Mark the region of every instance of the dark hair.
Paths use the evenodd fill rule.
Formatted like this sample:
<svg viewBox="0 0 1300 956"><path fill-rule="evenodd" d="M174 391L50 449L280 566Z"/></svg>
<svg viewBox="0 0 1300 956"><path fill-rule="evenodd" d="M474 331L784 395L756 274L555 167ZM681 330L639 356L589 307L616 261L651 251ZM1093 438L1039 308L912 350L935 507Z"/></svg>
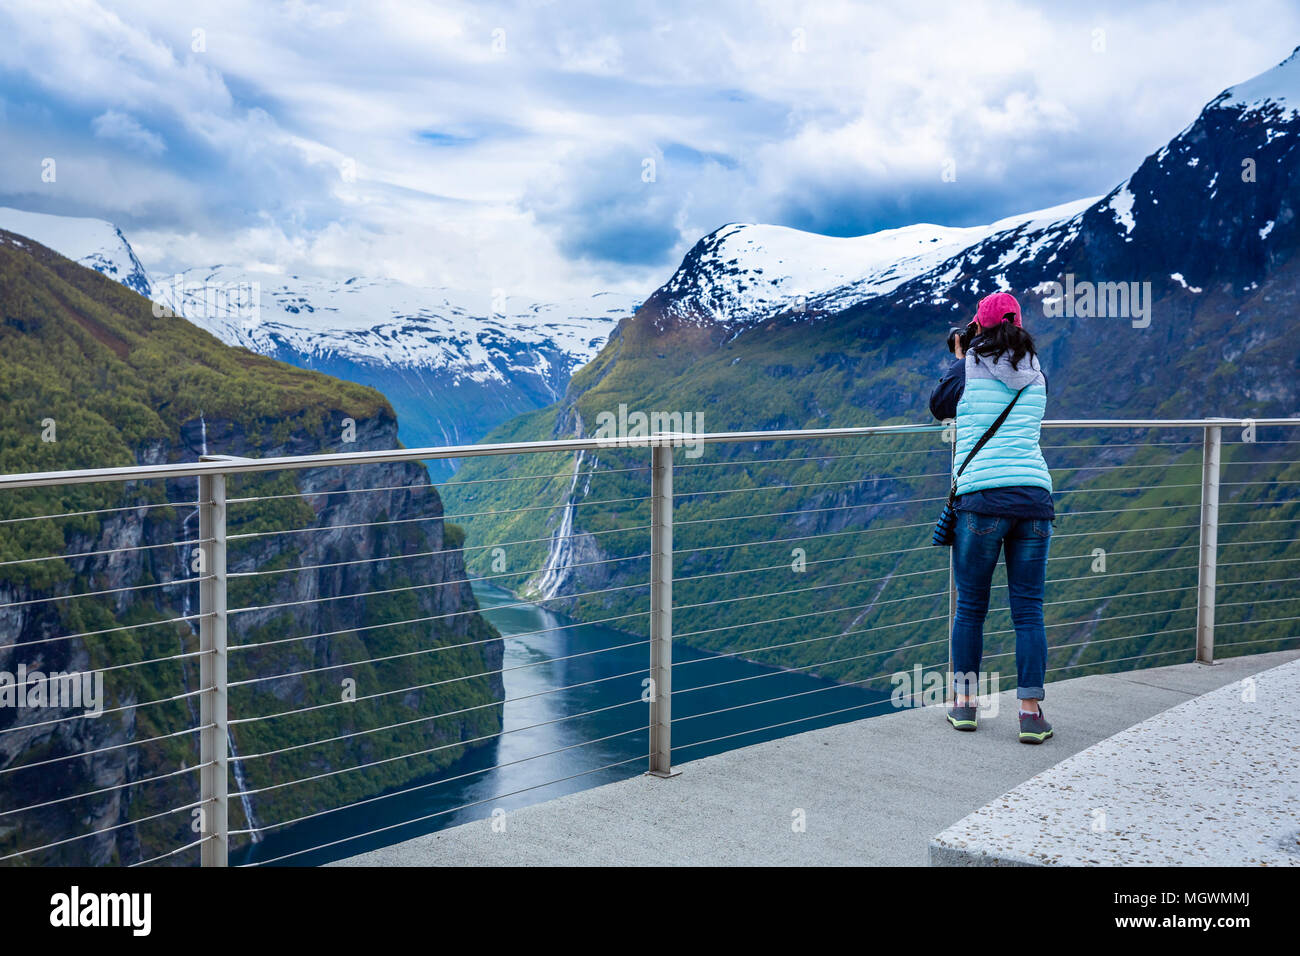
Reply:
<svg viewBox="0 0 1300 956"><path fill-rule="evenodd" d="M1031 335L1026 331L1009 320L979 331L979 335L971 343L970 347L977 357L983 357L995 362L1007 353L1011 353L1011 366L1018 369L1019 363L1027 355L1035 358L1037 354Z"/></svg>

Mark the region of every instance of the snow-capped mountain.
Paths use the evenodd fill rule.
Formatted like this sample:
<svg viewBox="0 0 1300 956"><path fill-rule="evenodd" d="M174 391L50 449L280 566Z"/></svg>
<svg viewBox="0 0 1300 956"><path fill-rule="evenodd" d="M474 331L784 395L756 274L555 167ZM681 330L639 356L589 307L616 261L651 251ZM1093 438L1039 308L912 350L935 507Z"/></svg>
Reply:
<svg viewBox="0 0 1300 956"><path fill-rule="evenodd" d="M628 295L604 292L569 301L537 302L510 297L473 297L447 289L418 287L391 280L361 276L342 278L248 272L225 266L191 268L175 276L149 275L120 230L103 220L64 217L0 208L0 228L31 238L122 283L213 334L223 342L380 389L398 412L401 440L409 447L473 443L499 422L557 401L573 372L601 349L618 320L634 311L640 300ZM434 465L438 478L446 475L451 465Z"/></svg>
<svg viewBox="0 0 1300 956"><path fill-rule="evenodd" d="M238 271L224 266L191 269L168 278L154 277L154 299L227 342L266 354L289 349L317 361L343 356L393 367L448 371L458 381L503 381L516 374L532 374L545 384L563 386L572 367L589 359L602 346L615 322L639 303L631 297L606 292L563 303L518 303L504 298L494 305L486 295L476 304L448 289L410 286L397 281L359 276L342 279Z"/></svg>
<svg viewBox="0 0 1300 956"><path fill-rule="evenodd" d="M695 244L673 276L619 327L586 372L573 379L560 405L501 429L519 441L589 434L598 417L636 395L645 407L705 413L708 432L834 427L931 420L927 397L951 359L943 344L948 327L969 321L981 296L1000 289L1016 293L1048 379L1051 419L1231 418L1295 417L1300 411L1300 356L1293 334L1300 297L1300 56L1299 51L1273 69L1217 95L1191 122L1104 196L964 231L921 226L851 239L833 239L763 226L726 226ZM631 562L643 541L599 536L584 503L610 497L609 485L591 477L584 484L558 478L535 495L533 517L508 516L513 494L491 485L474 486L472 536L547 540L547 551L529 565L547 569L529 584L552 596L606 594L643 581L645 567ZM901 528L927 529L933 509L911 483L892 489L875 477L858 487L832 482L800 499L800 510L746 508L755 520L778 520L743 540L799 540L859 527L884 514ZM1137 428L1089 435L1096 463L1153 468L1150 442L1179 441L1196 450L1200 435ZM710 464L734 465L750 487L775 491L795 473L780 462L763 472L766 456L805 453L719 442L709 447ZM752 556L728 566L728 550L685 545L680 554L687 576L722 581L729 566L742 574ZM565 610L608 618L635 607L621 596L597 604L584 597ZM642 451L607 451L601 464L612 471L646 460ZM729 628L706 628L710 650L733 650ZM494 476L486 460L474 459L465 465L465 481ZM1148 525L1135 509L1116 519L1117 531ZM1274 427L1260 442L1294 441L1291 429ZM700 510L681 523L708 522L717 512ZM816 474L835 475L830 458L818 462ZM1288 501L1286 490L1273 487L1268 497ZM586 474L598 474L596 462L584 458ZM697 507L686 493L680 514Z"/></svg>
<svg viewBox="0 0 1300 956"><path fill-rule="evenodd" d="M1162 349L1197 349L1201 343L1185 341L1195 319L1203 319L1211 336L1229 321L1260 324L1233 354L1239 359L1268 338L1278 315L1295 305L1295 284L1281 281L1295 254L1300 173L1296 147L1300 125L1300 50L1274 68L1213 98L1195 120L1109 193L967 229L920 224L851 238L825 237L773 225L729 224L698 240L671 277L640 306L628 296L601 293L575 302L524 305L360 276L346 279L244 273L228 267L194 268L177 277L149 277L118 230L106 223L0 211L0 226L32 237L151 295L229 343L381 389L396 406L408 446L470 443L512 416L551 404L564 394L571 375L613 336L601 360L602 372L618 359L620 340L647 339L646 355L701 359L710 347L746 340L755 328L834 322L873 342L898 339L895 361L924 354L911 329L935 329L966 320L979 296L1004 288L1020 295L1027 317L1049 318L1054 285L1068 276L1096 285L1147 283L1162 317L1154 332L1126 354L1134 358L1156 341ZM1034 329L1055 359L1068 358L1071 337L1089 329L1091 316L1070 314L1068 322L1040 321ZM690 341L668 342L676 329L694 329ZM1132 386L1151 374L1145 364L1124 382ZM895 415L903 404L877 409Z"/></svg>
<svg viewBox="0 0 1300 956"><path fill-rule="evenodd" d="M1207 109L1231 110L1236 111L1244 117L1257 116L1266 120L1272 118L1293 120L1300 111L1300 46L1290 56L1276 67L1224 91L1207 105Z"/></svg>
<svg viewBox="0 0 1300 956"><path fill-rule="evenodd" d="M1257 288L1266 267L1278 264L1295 249L1298 184L1294 148L1300 128L1300 48L1279 65L1214 97L1194 121L1109 193L967 229L917 225L849 238L826 237L775 226L729 224L702 238L630 323L646 321L659 333L682 326L713 329L717 341L729 341L761 323L817 320L868 307L951 313L955 322L983 295L1003 289L1043 300L1065 272L1095 283L1151 281L1156 294L1201 295L1222 276L1231 276L1240 291Z"/></svg>
<svg viewBox="0 0 1300 956"><path fill-rule="evenodd" d="M67 217L23 211L0 206L0 228L31 239L111 278L147 297L151 296L151 283L148 273L119 229L110 223L99 219Z"/></svg>
<svg viewBox="0 0 1300 956"><path fill-rule="evenodd" d="M343 279L248 272L217 266L191 269L168 278L154 277L154 300L214 334L223 341L296 365L375 387L387 396L398 413L402 441L410 447L474 443L499 422L558 401L573 371L590 359L604 344L619 318L632 313L639 302L630 296L606 292L567 302L537 302L481 297L481 301L448 289L411 286L393 280L359 276ZM434 466L439 478L448 472L443 466Z"/></svg>
<svg viewBox="0 0 1300 956"><path fill-rule="evenodd" d="M826 315L893 291L908 280L928 272L985 237L1016 230L1041 242L1067 228L1096 198L1085 199L980 226L960 228L920 224L853 237L830 237L778 226L753 224L727 224L700 240L661 290L665 315L676 320L720 325L737 332L779 313Z"/></svg>
<svg viewBox="0 0 1300 956"><path fill-rule="evenodd" d="M560 406L552 434L567 434L593 420L592 396L615 367L619 386L698 396L699 405L715 408L714 429L755 428L755 415L742 396L764 395L763 382L778 378L790 401L760 403L768 427L807 427L926 414L916 393L889 387L889 382L925 382L946 353L934 349L949 326L968 322L980 297L999 290L1015 292L1052 375L1055 409L1082 417L1166 413L1173 417L1243 413L1289 415L1300 409L1300 367L1288 339L1290 318L1300 303L1300 53L1299 48L1281 64L1210 99L1193 120L1107 194L962 230L920 225L851 238L829 238L771 226L729 224L698 241L669 280L617 329L579 388L571 387ZM810 391L829 369L849 375L836 395ZM689 364L667 364L678 355L690 355ZM715 395L740 396L722 404Z"/></svg>
<svg viewBox="0 0 1300 956"><path fill-rule="evenodd" d="M1300 194L1300 47L1275 68L1215 96L1186 128L1146 159L1129 178L1070 218L1041 228L1019 228L993 233L898 290L895 306L970 306L977 297L1002 287L1046 297L1049 285L1067 273L1092 283L1151 282L1155 299L1165 299L1165 315L1187 316L1203 308L1193 296L1255 296L1268 276L1294 256L1298 238L1297 205ZM1232 305L1234 313L1265 306L1259 298ZM1277 310L1280 290L1273 291L1271 310Z"/></svg>

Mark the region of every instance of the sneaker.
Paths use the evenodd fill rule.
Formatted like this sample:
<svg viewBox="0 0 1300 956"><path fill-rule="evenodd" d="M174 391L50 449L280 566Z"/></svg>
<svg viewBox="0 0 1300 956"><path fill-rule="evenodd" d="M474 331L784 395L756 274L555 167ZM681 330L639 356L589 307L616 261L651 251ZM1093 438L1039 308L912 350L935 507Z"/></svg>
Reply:
<svg viewBox="0 0 1300 956"><path fill-rule="evenodd" d="M1039 712L1033 715L1019 714L1019 742L1029 744L1040 744L1049 738L1053 736L1053 729L1044 716L1040 705Z"/></svg>
<svg viewBox="0 0 1300 956"><path fill-rule="evenodd" d="M977 708L971 704L967 706L952 706L947 713L946 718L951 725L959 731L972 732L977 729Z"/></svg>

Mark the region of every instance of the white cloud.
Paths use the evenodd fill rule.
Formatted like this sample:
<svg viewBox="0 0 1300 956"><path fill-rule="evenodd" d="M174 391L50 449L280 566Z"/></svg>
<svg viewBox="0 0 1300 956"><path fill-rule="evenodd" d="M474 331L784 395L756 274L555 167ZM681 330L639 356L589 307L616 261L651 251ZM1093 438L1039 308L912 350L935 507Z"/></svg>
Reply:
<svg viewBox="0 0 1300 956"><path fill-rule="evenodd" d="M1 88L7 127L0 200L19 205L37 195L45 208L118 219L159 268L210 262L272 264L284 269L382 272L411 282L563 295L605 288L648 292L699 234L727 221L753 219L836 230L895 224L909 216L963 224L1096 193L1122 180L1219 90L1283 59L1300 24L1300 10L1283 0L1239 4L1230 16L1209 0L1171 7L1160 2L1045 6L1024 0L919 0L900 7L832 0L656 4L652 12L591 0L561 4L448 2L288 3L200 0L182 5L144 0L10 0L0 12L0 69L14 88ZM59 183L31 185L39 157L61 156ZM659 178L650 190L639 178L642 157L657 157ZM955 160L958 180L939 190L941 164Z"/></svg>
<svg viewBox="0 0 1300 956"><path fill-rule="evenodd" d="M119 142L135 150L151 155L158 155L165 151L166 145L159 135L143 127L129 115L113 110L108 110L93 119L91 125L95 135L100 138Z"/></svg>

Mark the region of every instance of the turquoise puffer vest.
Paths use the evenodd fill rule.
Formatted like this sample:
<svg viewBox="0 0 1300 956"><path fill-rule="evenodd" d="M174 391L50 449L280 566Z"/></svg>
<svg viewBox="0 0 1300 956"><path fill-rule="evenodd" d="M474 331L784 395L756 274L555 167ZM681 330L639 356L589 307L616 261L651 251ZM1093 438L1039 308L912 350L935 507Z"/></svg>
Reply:
<svg viewBox="0 0 1300 956"><path fill-rule="evenodd" d="M1011 368L1009 355L1004 355L995 363L968 351L965 358L965 385L957 406L954 473L965 457L1022 386L1027 386L1009 415L989 441L980 449L957 481L957 494L1010 486L1037 486L1052 491L1052 480L1039 446L1040 428L1046 407L1046 382L1037 359L1021 359L1019 370Z"/></svg>

